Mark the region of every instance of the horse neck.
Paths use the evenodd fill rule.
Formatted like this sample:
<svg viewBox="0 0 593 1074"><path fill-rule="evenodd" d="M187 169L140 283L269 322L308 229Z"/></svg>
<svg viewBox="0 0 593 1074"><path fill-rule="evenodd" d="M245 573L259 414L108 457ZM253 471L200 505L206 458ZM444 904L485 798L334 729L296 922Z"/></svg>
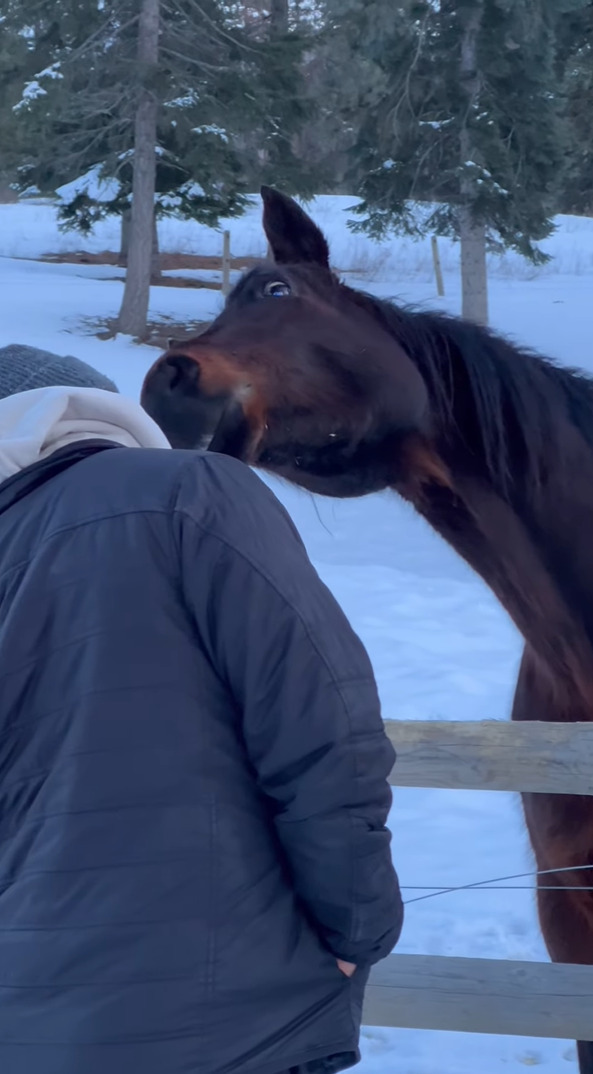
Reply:
<svg viewBox="0 0 593 1074"><path fill-rule="evenodd" d="M593 453L573 429L567 453L552 466L544 486L536 490L529 488L512 504L486 472L470 475L455 456L447 457L416 444L414 479L396 487L489 585L559 689L568 715L575 719L593 718L593 553L590 549L593 530Z"/></svg>

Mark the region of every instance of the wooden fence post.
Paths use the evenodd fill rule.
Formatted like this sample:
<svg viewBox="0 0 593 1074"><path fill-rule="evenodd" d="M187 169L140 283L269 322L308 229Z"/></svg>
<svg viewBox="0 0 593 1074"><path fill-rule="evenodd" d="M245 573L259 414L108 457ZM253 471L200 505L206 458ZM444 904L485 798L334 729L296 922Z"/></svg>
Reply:
<svg viewBox="0 0 593 1074"><path fill-rule="evenodd" d="M231 250L230 249L230 231L226 230L223 233L222 275L221 292L225 300L230 291Z"/></svg>
<svg viewBox="0 0 593 1074"><path fill-rule="evenodd" d="M437 292L440 297L444 297L445 293L440 258L438 247L438 243L436 235L431 236L431 243L434 269L437 287Z"/></svg>

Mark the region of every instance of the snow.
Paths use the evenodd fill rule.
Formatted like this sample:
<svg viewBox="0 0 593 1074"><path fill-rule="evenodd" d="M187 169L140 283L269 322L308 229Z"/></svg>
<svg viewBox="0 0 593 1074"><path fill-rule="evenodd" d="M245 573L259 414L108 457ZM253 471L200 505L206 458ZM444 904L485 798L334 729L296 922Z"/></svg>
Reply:
<svg viewBox="0 0 593 1074"><path fill-rule="evenodd" d="M200 198L205 196L204 188L197 182L190 181L177 188L176 192L155 195L155 202L164 210L172 211L182 206L185 199Z"/></svg>
<svg viewBox="0 0 593 1074"><path fill-rule="evenodd" d="M334 264L341 271L356 271L364 277L364 286L377 282L401 294L411 280L422 285L427 296L433 296L433 269L430 242L392 237L376 242L361 234L352 235L346 224L358 199L347 196L334 197L320 196L306 206L332 239ZM100 223L88 238L72 231L57 233L55 203L38 201L34 204L0 205L0 256L34 258L49 252L84 250L94 252L119 249L119 221L113 216ZM559 216L557 231L541 243L541 248L555 259L549 264L536 268L511 251L503 256L491 255L489 259L490 279L539 280L568 275L573 277L593 274L593 220ZM220 220L220 231L189 221L169 218L158 223L161 250L219 256L222 250L222 228L230 230L232 252L247 256L265 256L266 244L262 231L259 199L254 197L244 217ZM450 277L448 286L457 301L459 258L459 247L448 239L440 238L439 249L443 271ZM433 207L426 206L424 212L429 215Z"/></svg>
<svg viewBox="0 0 593 1074"><path fill-rule="evenodd" d="M35 78L25 84L21 99L13 108L15 112L28 107L32 101L42 96L46 96L48 91L40 85L39 79L46 78L55 79L63 79L63 75L60 70L60 63L57 62L39 72Z"/></svg>
<svg viewBox="0 0 593 1074"><path fill-rule="evenodd" d="M214 124L205 124L192 128L192 133L203 134L209 133L216 136L226 143L229 141L227 132L222 128Z"/></svg>
<svg viewBox="0 0 593 1074"><path fill-rule="evenodd" d="M199 103L199 96L196 91L192 89L192 90L183 96L178 97L165 102L164 103L164 107L179 108L189 108L194 106Z"/></svg>
<svg viewBox="0 0 593 1074"><path fill-rule="evenodd" d="M109 202L116 198L120 189L120 183L114 178L109 178L102 176L102 165L95 165L85 174L57 189L56 193L59 199L66 203L73 201L75 197L84 194L89 198L102 202Z"/></svg>
<svg viewBox="0 0 593 1074"><path fill-rule="evenodd" d="M32 81L27 83L26 82L23 92L22 98L17 104L13 106L13 111L17 112L29 106L30 102L42 96L46 96L47 92L39 83L36 79Z"/></svg>
<svg viewBox="0 0 593 1074"><path fill-rule="evenodd" d="M83 194L100 203L108 203L114 201L122 189L119 181L115 178L102 175L102 165L96 165L83 175L57 189L56 193L60 204L68 204L76 197ZM183 198L202 197L205 193L203 187L198 182L188 181L173 194L155 194L155 203L165 210L173 210L182 204ZM78 249L81 244L76 238L77 232L71 233L74 239L75 246L60 244L52 251ZM113 227L104 229L106 241L113 243ZM221 137L225 134L219 128L210 127L211 132ZM157 147L157 155L164 155L165 151ZM50 205L44 205L43 208L53 213ZM86 240L82 245L86 249L90 248ZM120 225L116 220L116 228ZM47 216L47 212L40 214Z"/></svg>
<svg viewBox="0 0 593 1074"><path fill-rule="evenodd" d="M485 585L407 506L390 493L344 502L316 498L266 477L294 518L320 575L338 598L369 650L377 676L385 718L477 720L508 715L521 647L518 634ZM547 959L537 922L531 878L515 880L503 888L451 892L418 901L427 891L532 871L533 863L516 795L395 788L391 821L394 857L408 904L400 952L533 960ZM136 398L146 369L159 352L121 337L104 343L94 336L90 320L115 315L122 297L121 273L109 266L46 264L28 260L50 250L118 248L117 221L107 221L88 239L56 230L55 207L41 203L0 206L0 345L18 341L80 356L115 379L122 391ZM590 279L593 268L593 221L564 217L544 247L555 259L543 268L526 270L515 255L491 259L490 303L492 326L569 364L593 370L590 342ZM363 1032L361 1074L498 1074L536 1065L550 1074L577 1072L574 1045L568 1041L367 1028ZM377 244L347 231L349 198L318 198L310 208L329 236L337 264L350 281L379 295L459 311L458 254L450 244L441 242L446 299L436 299L429 244L398 240ZM153 288L150 316L181 320L213 317L222 305L218 291ZM163 249L202 253L220 253L221 235L186 222L163 220L159 225ZM258 204L244 218L228 222L235 254L265 254Z"/></svg>

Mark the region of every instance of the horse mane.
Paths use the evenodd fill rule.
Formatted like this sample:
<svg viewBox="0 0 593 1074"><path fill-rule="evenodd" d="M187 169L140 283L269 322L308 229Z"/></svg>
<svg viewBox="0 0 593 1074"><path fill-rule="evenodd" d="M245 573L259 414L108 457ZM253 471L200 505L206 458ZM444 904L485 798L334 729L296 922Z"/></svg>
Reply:
<svg viewBox="0 0 593 1074"><path fill-rule="evenodd" d="M427 312L410 305L402 306L341 285L348 299L366 310L393 336L420 370L427 384L437 425L447 438L461 437L485 466L491 482L507 499L520 461L522 489L537 486L563 449L562 429L569 423L577 429L589 446L593 449L593 379L582 371L560 366L552 359L516 344L487 328L441 312Z"/></svg>

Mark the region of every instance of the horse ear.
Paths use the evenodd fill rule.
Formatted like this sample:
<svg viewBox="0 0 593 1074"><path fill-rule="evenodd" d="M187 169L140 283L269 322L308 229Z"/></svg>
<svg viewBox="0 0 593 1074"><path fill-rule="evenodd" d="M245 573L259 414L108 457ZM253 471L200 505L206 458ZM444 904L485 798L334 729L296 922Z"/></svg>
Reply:
<svg viewBox="0 0 593 1074"><path fill-rule="evenodd" d="M329 248L323 233L293 199L268 186L261 186L261 194L264 206L263 217L263 227L276 263L285 264L311 263L329 269Z"/></svg>

